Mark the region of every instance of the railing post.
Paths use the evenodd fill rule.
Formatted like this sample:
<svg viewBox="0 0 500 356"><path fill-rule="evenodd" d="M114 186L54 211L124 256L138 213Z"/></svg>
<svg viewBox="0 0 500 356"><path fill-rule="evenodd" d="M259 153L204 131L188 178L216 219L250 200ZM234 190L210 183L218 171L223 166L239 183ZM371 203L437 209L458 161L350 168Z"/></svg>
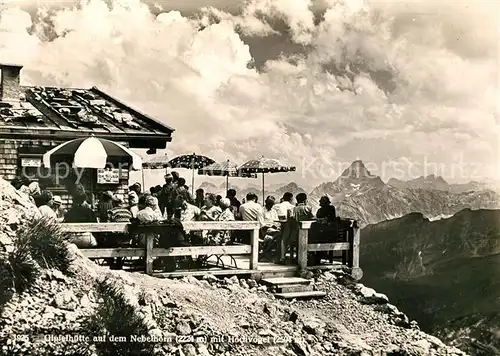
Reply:
<svg viewBox="0 0 500 356"><path fill-rule="evenodd" d="M353 228L352 254L351 271L351 275L355 280L359 280L363 277L363 272L360 266L360 259L359 261L360 253L360 228L355 221Z"/></svg>
<svg viewBox="0 0 500 356"><path fill-rule="evenodd" d="M352 227L347 230L347 240L349 243L349 249L348 251L346 260L347 264L348 267L352 268L353 264L354 257L354 228Z"/></svg>
<svg viewBox="0 0 500 356"><path fill-rule="evenodd" d="M258 268L259 246L259 237L260 229L256 228L258 229L253 229L251 232L251 246L250 265L250 269L253 270L257 270Z"/></svg>
<svg viewBox="0 0 500 356"><path fill-rule="evenodd" d="M154 236L156 236L152 233L147 233L146 235L145 248L145 273L149 275L152 275L153 271L153 259L154 259L152 255L154 243Z"/></svg>
<svg viewBox="0 0 500 356"><path fill-rule="evenodd" d="M306 270L307 264L307 258L308 250L307 252L308 244L308 228L304 228L303 223L302 223L300 227L299 232L297 246L297 259L300 272L304 272Z"/></svg>

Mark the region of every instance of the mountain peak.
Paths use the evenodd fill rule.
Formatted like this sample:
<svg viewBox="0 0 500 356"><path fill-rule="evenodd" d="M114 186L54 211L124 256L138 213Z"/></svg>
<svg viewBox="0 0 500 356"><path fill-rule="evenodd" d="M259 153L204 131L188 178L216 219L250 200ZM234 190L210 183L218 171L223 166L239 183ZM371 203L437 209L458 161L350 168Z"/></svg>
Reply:
<svg viewBox="0 0 500 356"><path fill-rule="evenodd" d="M344 171L341 176L343 178L372 178L374 177L368 170L364 164L361 160L356 160L345 170Z"/></svg>
<svg viewBox="0 0 500 356"><path fill-rule="evenodd" d="M436 182L441 183L447 184L447 182L442 178L443 177L438 175L432 174L431 174L427 176L426 180L431 180Z"/></svg>

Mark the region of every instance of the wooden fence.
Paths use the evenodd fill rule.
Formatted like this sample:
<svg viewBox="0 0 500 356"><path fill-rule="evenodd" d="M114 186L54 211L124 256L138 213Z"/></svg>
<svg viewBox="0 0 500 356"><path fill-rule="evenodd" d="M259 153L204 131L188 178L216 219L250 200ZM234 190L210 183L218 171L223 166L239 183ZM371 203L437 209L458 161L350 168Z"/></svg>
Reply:
<svg viewBox="0 0 500 356"><path fill-rule="evenodd" d="M309 243L309 233L313 221L303 221L300 224L297 246L297 260L300 272L306 270L308 265L308 252L331 251L343 251L343 263L350 267L352 276L358 280L362 278L362 271L359 264L360 244L360 230L355 221L352 222L352 226L346 231L347 235L347 242L319 243ZM321 268L318 266L311 266L310 269Z"/></svg>
<svg viewBox="0 0 500 356"><path fill-rule="evenodd" d="M158 248L153 247L155 233L145 233L146 241L144 248L99 248L81 249L82 254L89 258L132 257L145 257L146 264L145 271L148 275L153 273L153 261L155 257L173 257L203 255L249 255L250 259L250 271L256 271L258 266L259 240L259 222L227 221L229 222L184 222L183 226L185 230L193 231L212 230L232 231L237 230L251 230L251 245L211 246L197 246ZM63 226L64 231L76 233L81 232L104 233L102 232L128 233L130 224L124 223L65 223Z"/></svg>
<svg viewBox="0 0 500 356"><path fill-rule="evenodd" d="M90 258L136 257L145 257L146 266L144 271L148 274L152 274L154 257L173 257L201 255L248 255L250 260L249 270L234 270L234 272L252 274L258 272L259 240L259 222L252 222L236 221L232 222L183 222L184 229L190 231L213 230L231 231L240 230L251 231L251 245L207 246L196 246L161 248L153 248L154 238L154 233L146 234L146 242L144 248L100 248L80 249L83 255ZM307 260L308 252L323 251L342 251L347 255L342 261L351 268L353 276L357 279L361 278L362 272L359 266L359 254L360 232L358 227L351 228L348 233L348 242L324 243L308 243L308 236L312 221L301 222L299 233L297 248L298 267L300 272L307 270ZM83 232L102 233L106 232L123 233L128 233L130 224L124 223L62 223L64 231L76 233ZM214 274L223 274L225 271L209 271Z"/></svg>

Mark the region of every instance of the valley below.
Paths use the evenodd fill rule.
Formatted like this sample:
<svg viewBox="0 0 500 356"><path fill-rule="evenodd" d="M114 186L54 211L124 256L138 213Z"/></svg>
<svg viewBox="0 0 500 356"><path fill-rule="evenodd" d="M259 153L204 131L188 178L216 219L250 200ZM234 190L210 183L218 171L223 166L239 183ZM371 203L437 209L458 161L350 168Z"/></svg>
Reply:
<svg viewBox="0 0 500 356"><path fill-rule="evenodd" d="M473 211L467 208L448 219L431 222L421 214L415 213L396 219L365 227L362 231L361 254L360 258L364 272L363 283L383 291L411 318L417 320L424 331L429 332L473 355L500 355L500 210L481 210Z"/></svg>

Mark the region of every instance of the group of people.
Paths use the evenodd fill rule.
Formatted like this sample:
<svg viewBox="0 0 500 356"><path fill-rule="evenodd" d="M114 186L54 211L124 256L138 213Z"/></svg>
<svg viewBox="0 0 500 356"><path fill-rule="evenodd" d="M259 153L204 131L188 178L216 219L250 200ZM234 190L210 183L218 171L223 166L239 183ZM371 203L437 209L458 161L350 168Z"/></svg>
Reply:
<svg viewBox="0 0 500 356"><path fill-rule="evenodd" d="M321 219L332 220L336 218L335 210L328 197L324 196L320 199L320 207L315 217L309 204L305 193L296 194L294 205L294 195L289 192L285 193L278 203L273 195L267 197L263 205L259 204L257 194L249 193L239 202L235 189L228 189L226 197L209 193L205 193L203 189L197 189L194 198L190 193L185 180L174 171L165 175L165 183L163 187L158 185L150 188L148 193L143 193L141 183L135 183L129 187L129 192L125 199L120 195L107 191L100 194L95 211L88 202L88 196L82 185L76 185L72 191L72 206L66 211L61 207L62 203L61 198L54 195L36 182L31 182L17 178L10 183L21 192L27 194L37 206L42 216L51 217L60 221L77 223L94 222L129 222L136 218L140 223L148 223L175 218L181 221L258 221L264 234L268 233L275 234L280 228L279 222L291 217L298 221Z"/></svg>
<svg viewBox="0 0 500 356"><path fill-rule="evenodd" d="M35 181L31 182L28 178L15 177L11 182L11 185L21 194L25 195L31 202L37 206L41 216L44 217L49 217L61 222L63 221L66 213L62 206L62 199L58 196L54 196L51 191L47 190L45 186Z"/></svg>
<svg viewBox="0 0 500 356"><path fill-rule="evenodd" d="M107 191L101 193L94 210L88 202L88 196L83 186L77 185L71 189L72 205L66 212L61 207L61 199L34 182L27 182L19 179L12 182L16 189L28 195L37 206L42 216L53 218L61 222L74 223L109 222L129 222L136 221L141 224L148 224L165 220L176 221L181 223L187 221L258 221L260 226L260 236L263 246L279 239L282 233L282 223L290 218L296 221L315 220L328 223L334 221L336 217L335 209L326 195L320 198L320 207L315 216L305 193L299 193L294 197L292 193L286 192L277 203L275 196L268 196L262 206L258 201L257 195L249 192L240 202L234 189L229 189L225 197L206 192L202 189L196 190L195 197L191 195L184 179L175 171L165 175L165 185L151 187L148 193L143 193L141 183L131 185L125 199L120 195ZM192 232L186 231L197 243L223 245L233 241L249 243L249 236L244 232L214 231Z"/></svg>

